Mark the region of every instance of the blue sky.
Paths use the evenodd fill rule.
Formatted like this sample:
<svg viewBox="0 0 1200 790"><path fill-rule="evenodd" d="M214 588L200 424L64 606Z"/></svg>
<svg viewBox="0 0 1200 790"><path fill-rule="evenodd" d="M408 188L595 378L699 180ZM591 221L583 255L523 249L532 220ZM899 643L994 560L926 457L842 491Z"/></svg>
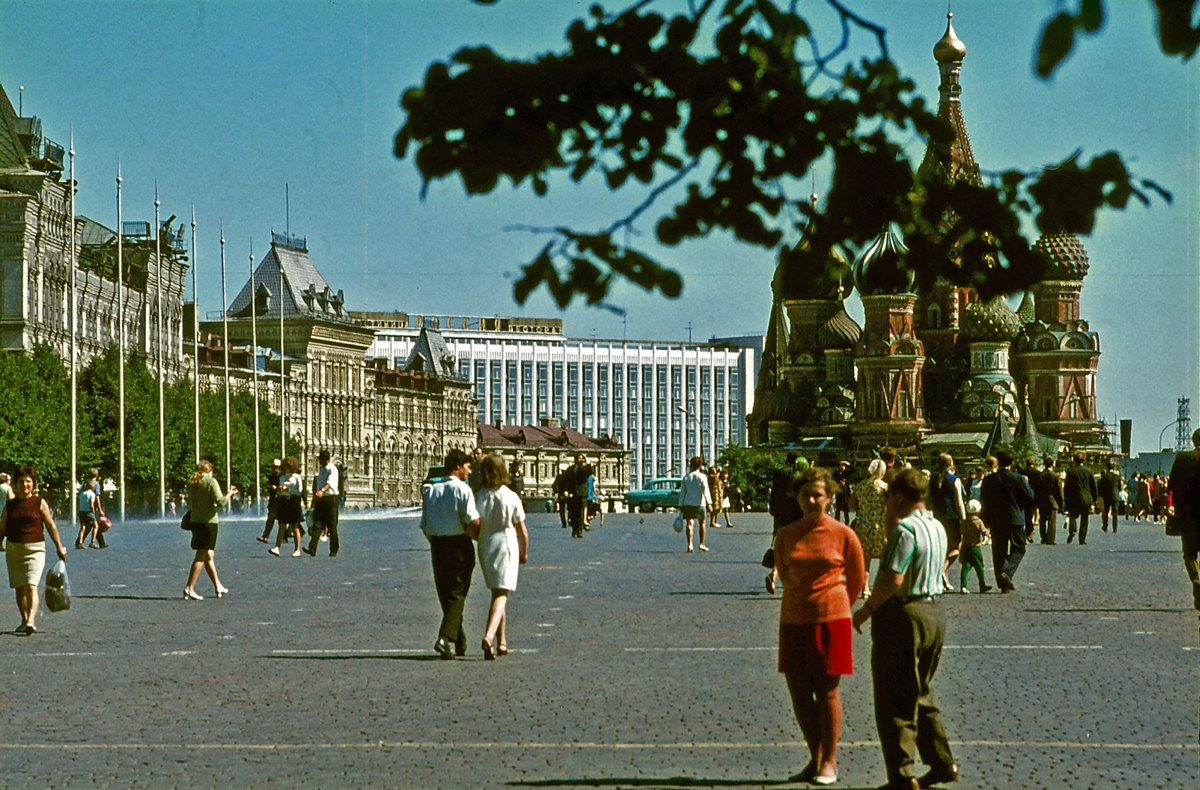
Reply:
<svg viewBox="0 0 1200 790"><path fill-rule="evenodd" d="M74 128L80 212L114 226L116 166L122 161L124 218L152 220L156 178L164 215L198 213L201 310L219 310L218 223L224 223L230 294L236 293L248 275L250 245L261 259L272 231L286 228L284 184L290 184L290 231L307 237L312 258L335 289L344 289L350 309L465 315L561 315L544 295L518 309L511 297L512 277L544 240L505 227L564 223L597 228L638 202L638 195L611 194L596 184L558 191L543 201L503 186L490 196L467 199L455 182L436 183L422 203L415 166L392 156L392 138L402 121L397 99L435 61L465 44L488 44L511 56L563 48L562 29L590 5L572 0L506 0L483 8L463 0L410 0L335 2L24 2L0 0L0 79L15 105L23 84L25 113L42 117L45 135L65 144ZM1111 149L1121 150L1137 171L1174 191L1175 203L1104 214L1094 235L1083 239L1092 263L1083 291L1082 315L1101 336L1099 399L1102 418L1133 418L1135 452L1155 448L1161 428L1175 418L1176 398L1191 397L1200 427L1200 106L1200 57L1185 65L1156 51L1149 2L1111 1L1107 29L1081 44L1052 81L1038 81L1030 68L1037 34L1053 0L955 0L955 27L968 49L962 75L964 112L977 160L985 171L1054 163L1081 147L1086 157ZM627 310L626 319L580 305L561 314L571 336L686 339L690 323L694 339L765 331L774 261L769 253L715 238L665 251L687 282L682 299L671 301L619 287L611 300ZM933 102L938 75L930 50L945 28L946 0L851 2L853 8L887 28L892 56ZM864 53L872 43L862 35L854 41ZM924 144L911 141L918 159Z"/></svg>

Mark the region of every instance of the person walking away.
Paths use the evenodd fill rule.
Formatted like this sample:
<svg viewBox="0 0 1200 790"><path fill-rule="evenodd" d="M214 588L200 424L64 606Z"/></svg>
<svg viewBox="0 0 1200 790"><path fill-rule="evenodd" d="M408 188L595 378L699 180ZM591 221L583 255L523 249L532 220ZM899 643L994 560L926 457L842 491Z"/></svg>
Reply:
<svg viewBox="0 0 1200 790"><path fill-rule="evenodd" d="M854 471L849 460L839 460L838 469L833 476L839 490L834 495L834 518L846 524L852 523L850 519L850 505L852 493L851 480Z"/></svg>
<svg viewBox="0 0 1200 790"><path fill-rule="evenodd" d="M693 524L698 522L699 546L700 552L709 552L706 542L706 514L711 507L712 499L708 486L707 477L703 470L704 462L702 456L693 456L689 463L690 471L682 480L678 503L684 520L688 554L693 552Z"/></svg>
<svg viewBox="0 0 1200 790"><path fill-rule="evenodd" d="M568 510L570 482L569 483L570 474L569 476L570 467L563 467L555 478L553 484L553 490L560 519L561 528L566 529L568 526Z"/></svg>
<svg viewBox="0 0 1200 790"><path fill-rule="evenodd" d="M1044 468L1036 480L1038 485L1034 486L1036 503L1038 509L1040 542L1044 545L1056 545L1057 515L1063 508L1063 485L1055 466L1055 459L1049 455L1043 457Z"/></svg>
<svg viewBox="0 0 1200 790"><path fill-rule="evenodd" d="M951 589L948 573L959 553L959 545L961 541L961 524L965 517L964 490L958 477L952 456L942 452L938 457L938 465L932 479L932 495L934 516L941 522L946 532L947 546L943 583L944 588Z"/></svg>
<svg viewBox="0 0 1200 790"><path fill-rule="evenodd" d="M773 520L773 533L770 553L773 558L775 537L780 529L798 520L802 514L797 501L791 494L791 486L796 473L808 468L807 461L794 452L790 451L785 456L784 467L774 474L769 495L768 510ZM772 561L770 572L766 575L765 584L768 594L774 594L776 590L777 569Z"/></svg>
<svg viewBox="0 0 1200 790"><path fill-rule="evenodd" d="M712 503L709 509L709 528L714 529L719 528L719 516L723 509L722 502L725 495L722 477L719 469L715 465L709 467L707 478Z"/></svg>
<svg viewBox="0 0 1200 790"><path fill-rule="evenodd" d="M1086 457L1083 451L1076 451L1072 457L1072 465L1067 471L1064 483L1064 504L1068 517L1068 543L1072 542L1078 529L1080 545L1086 545L1089 515L1093 508L1097 493L1096 481L1091 471L1084 464Z"/></svg>
<svg viewBox="0 0 1200 790"><path fill-rule="evenodd" d="M263 533L256 539L260 542L267 544L278 516L278 498L282 463L280 459L276 458L272 460L272 470L268 477L267 483L268 493L267 514Z"/></svg>
<svg viewBox="0 0 1200 790"><path fill-rule="evenodd" d="M1115 535L1118 529L1119 503L1122 481L1122 477L1116 469L1116 463L1109 459L1105 472L1101 474L1097 489L1103 532L1108 532L1110 516L1112 521L1112 531Z"/></svg>
<svg viewBox="0 0 1200 790"><path fill-rule="evenodd" d="M528 551L528 533L525 522L525 513L520 497L508 487L509 478L502 459L496 455L489 455L484 458L478 471L480 490L474 495L479 516L478 547L479 565L492 596L481 647L487 661L508 654L507 623L507 603L509 595L517 589L519 565L527 563Z"/></svg>
<svg viewBox="0 0 1200 790"><path fill-rule="evenodd" d="M887 788L917 789L956 781L960 777L935 697L933 682L939 665L945 637L945 618L940 605L943 561L946 551L945 530L924 507L926 488L921 475L912 469L896 473L885 498L888 544L868 600L852 617L857 630L870 618L871 624L871 660L876 724L886 769ZM916 774L917 751L930 770L918 778Z"/></svg>
<svg viewBox="0 0 1200 790"><path fill-rule="evenodd" d="M986 584L982 547L983 541L990 536L986 526L979 515L982 504L977 500L969 500L966 506L966 517L961 524L960 575L960 593L965 594L970 593L967 585L971 569L975 570L981 594L988 592L993 588Z"/></svg>
<svg viewBox="0 0 1200 790"><path fill-rule="evenodd" d="M724 494L721 504L726 528L733 528L729 516L730 511L739 505L736 487L731 484L729 473L723 469L719 469L722 486Z"/></svg>
<svg viewBox="0 0 1200 790"><path fill-rule="evenodd" d="M1194 608L1200 612L1200 565L1197 558L1200 553L1200 428L1192 433L1193 450L1177 453L1169 474L1168 487L1171 494L1176 520L1179 525L1184 566L1191 582Z"/></svg>
<svg viewBox="0 0 1200 790"><path fill-rule="evenodd" d="M877 458L872 460L868 466L868 479L857 486L852 505L855 515L852 526L861 544L864 555L865 579L869 580L871 560L881 558L887 541L885 522L884 495L888 485L882 481L886 471L886 464ZM869 595L869 581L865 581L863 595Z"/></svg>
<svg viewBox="0 0 1200 790"><path fill-rule="evenodd" d="M466 654L466 638L462 623L465 603L469 591L476 558L471 536L479 534L480 518L474 495L466 481L471 474L471 457L461 450L453 449L446 454L444 465L445 478L438 478L422 486L422 509L420 528L429 542L434 583L443 614L434 648L444 661Z"/></svg>
<svg viewBox="0 0 1200 790"><path fill-rule="evenodd" d="M316 550L322 535L328 535L329 543L329 557L337 557L340 547L338 528L339 515L340 477L338 469L331 461L330 453L326 450L320 450L318 460L321 467L316 476L313 494L313 509L314 521L308 545L303 551L310 556L316 556Z"/></svg>
<svg viewBox="0 0 1200 790"><path fill-rule="evenodd" d="M1136 494L1135 515L1134 522L1141 522L1143 517L1149 518L1151 503L1151 484L1148 474L1144 473L1138 473L1135 489Z"/></svg>
<svg viewBox="0 0 1200 790"><path fill-rule="evenodd" d="M22 621L14 630L15 635L29 636L37 632L36 622L39 606L38 588L44 568L46 555L45 537L47 533L56 548L57 556L65 562L67 556L48 502L36 494L37 474L33 466L22 465L17 468L12 482L13 498L5 501L5 506L0 516L0 530L7 542L5 557L10 583Z"/></svg>
<svg viewBox="0 0 1200 790"><path fill-rule="evenodd" d="M793 779L828 786L837 781L837 751L842 721L842 708L838 687L841 676L853 674L851 619L851 601L857 598L866 582L862 549L852 529L827 515L838 485L825 469L811 468L797 476L790 487L803 516L779 531L775 538L774 552L777 570L785 586L780 610L778 670L785 675L794 713L811 756L807 766Z"/></svg>
<svg viewBox="0 0 1200 790"><path fill-rule="evenodd" d="M992 549L994 570L1001 592L1006 594L1015 591L1013 578L1025 553L1025 509L1034 498L1033 493L1024 477L1012 470L1013 456L1006 450L999 450L996 455L998 470L984 477L981 489L981 516L993 536Z"/></svg>
<svg viewBox="0 0 1200 790"><path fill-rule="evenodd" d="M1035 491L1035 501L1030 503L1025 510L1026 545L1033 544L1035 524L1037 518L1036 495L1035 484L1040 476L1040 472L1037 468L1035 456L1028 456L1023 466L1019 472L1025 478L1031 489Z"/></svg>
<svg viewBox="0 0 1200 790"><path fill-rule="evenodd" d="M584 525L584 530L589 531L592 522L600 509L597 500L595 468L589 464L586 471L587 481L587 487L585 504Z"/></svg>
<svg viewBox="0 0 1200 790"><path fill-rule="evenodd" d="M279 556L282 544L287 534L291 534L294 541L293 557L301 557L301 538L303 531L301 524L303 519L302 506L302 482L297 459L290 456L283 460L277 480L276 504L278 525L278 530L274 547L268 550L274 556Z"/></svg>
<svg viewBox="0 0 1200 790"><path fill-rule="evenodd" d="M195 592L194 586L203 568L213 583L217 598L221 598L230 591L220 581L215 561L215 551L219 528L218 509L228 504L229 496L222 494L219 484L213 475L213 466L208 460L202 460L196 463L194 472L187 482L188 500L190 513L191 547L195 553L183 594L185 600L203 600L202 596ZM230 496L237 490L235 486L230 487Z"/></svg>

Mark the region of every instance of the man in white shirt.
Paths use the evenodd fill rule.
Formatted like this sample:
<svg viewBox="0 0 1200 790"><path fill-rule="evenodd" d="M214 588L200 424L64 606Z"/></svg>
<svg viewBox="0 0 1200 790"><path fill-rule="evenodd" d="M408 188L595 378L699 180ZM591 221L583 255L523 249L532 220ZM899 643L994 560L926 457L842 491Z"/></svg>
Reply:
<svg viewBox="0 0 1200 790"><path fill-rule="evenodd" d="M463 611L475 564L475 552L472 538L478 535L480 519L473 492L466 482L471 472L471 457L461 450L453 449L445 456L444 477L434 478L422 486L423 504L420 527L430 543L433 576L443 616L434 649L443 659L449 660L466 653L466 639L462 624Z"/></svg>
<svg viewBox="0 0 1200 790"><path fill-rule="evenodd" d="M704 458L695 455L690 462L690 472L683 478L679 499L680 510L685 523L688 553L693 553L693 522L699 522L699 549L703 552L710 551L706 545L706 535L707 511L712 507L712 500L704 467Z"/></svg>
<svg viewBox="0 0 1200 790"><path fill-rule="evenodd" d="M313 527L308 547L303 550L311 556L315 556L318 543L323 533L328 532L330 557L336 557L340 547L338 531L340 476L337 468L331 461L330 452L321 449L318 458L321 467L316 476L313 494Z"/></svg>

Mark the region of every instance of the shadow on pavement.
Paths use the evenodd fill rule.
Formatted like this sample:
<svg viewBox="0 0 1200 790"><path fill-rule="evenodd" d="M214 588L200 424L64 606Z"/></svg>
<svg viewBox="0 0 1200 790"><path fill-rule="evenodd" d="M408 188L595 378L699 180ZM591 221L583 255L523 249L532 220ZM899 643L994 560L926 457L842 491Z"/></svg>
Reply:
<svg viewBox="0 0 1200 790"><path fill-rule="evenodd" d="M667 789L673 788L710 787L773 786L792 785L797 783L788 779L773 780L755 779L718 779L683 777L657 778L642 777L636 778L581 778L567 778L508 782L508 786L543 787L572 786L591 787L650 787ZM852 787L843 790L854 790Z"/></svg>
<svg viewBox="0 0 1200 790"><path fill-rule="evenodd" d="M305 660L328 661L359 661L363 660L414 661L422 662L429 661L444 661L439 655L433 654L425 655L367 654L359 655L274 655L258 656L262 658L276 660ZM471 660L464 657L458 657L458 661Z"/></svg>
<svg viewBox="0 0 1200 790"><path fill-rule="evenodd" d="M72 595L72 598L85 599L112 600L128 600L151 601L170 601L183 600L178 596L145 596L122 594L107 595L87 594L85 595Z"/></svg>
<svg viewBox="0 0 1200 790"><path fill-rule="evenodd" d="M1130 607L1124 608L1091 608L1080 607L1076 608L1040 609L1026 609L1025 611L1031 613L1051 613L1055 614L1069 612L1106 613L1167 613L1171 614L1186 613L1193 610L1182 608L1134 608Z"/></svg>

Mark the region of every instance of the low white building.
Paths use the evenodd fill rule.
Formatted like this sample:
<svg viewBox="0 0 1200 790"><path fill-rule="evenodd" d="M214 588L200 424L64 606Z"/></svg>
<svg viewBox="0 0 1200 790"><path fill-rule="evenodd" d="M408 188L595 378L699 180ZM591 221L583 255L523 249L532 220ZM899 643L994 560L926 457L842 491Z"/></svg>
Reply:
<svg viewBox="0 0 1200 790"><path fill-rule="evenodd" d="M376 333L368 356L402 362L407 359L422 326L436 329L443 336L461 375L473 382L480 424L537 425L544 419L556 419L586 436L609 437L629 451L631 486L638 486L651 478L685 473L687 457L698 453L711 462L728 444L746 444L746 415L753 409L754 349L718 343L635 340L577 339L563 337L561 320L500 317L421 316L402 313L351 313L356 320Z"/></svg>

